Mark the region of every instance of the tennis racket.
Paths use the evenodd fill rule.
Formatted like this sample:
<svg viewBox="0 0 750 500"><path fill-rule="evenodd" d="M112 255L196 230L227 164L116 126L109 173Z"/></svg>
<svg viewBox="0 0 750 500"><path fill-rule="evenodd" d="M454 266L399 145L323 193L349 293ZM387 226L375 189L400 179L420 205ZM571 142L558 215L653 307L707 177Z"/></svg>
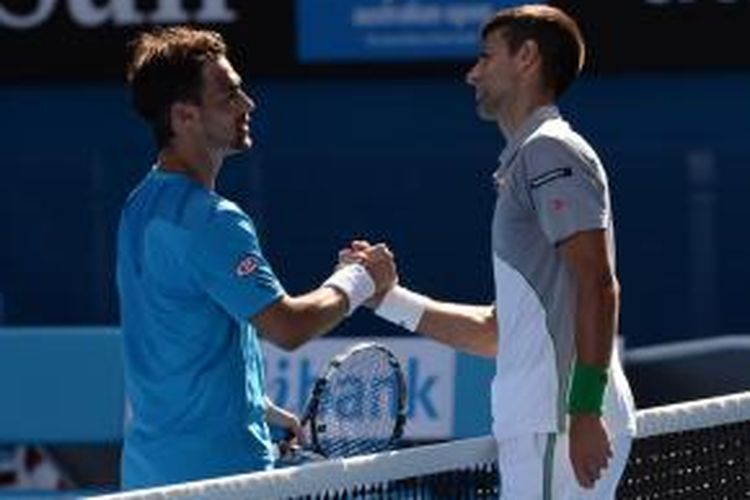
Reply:
<svg viewBox="0 0 750 500"><path fill-rule="evenodd" d="M406 384L401 366L395 355L384 346L376 343L360 343L331 359L315 383L305 407L302 423L305 446L301 454L299 449L292 451L291 455L305 455L306 460L313 458L336 458L380 452L390 448L401 438L406 419Z"/></svg>

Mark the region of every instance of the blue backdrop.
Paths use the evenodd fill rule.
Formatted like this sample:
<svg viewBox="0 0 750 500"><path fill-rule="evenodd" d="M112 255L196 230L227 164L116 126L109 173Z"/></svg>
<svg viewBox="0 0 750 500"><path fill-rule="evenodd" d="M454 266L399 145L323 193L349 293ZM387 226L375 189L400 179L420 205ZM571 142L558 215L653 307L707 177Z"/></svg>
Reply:
<svg viewBox="0 0 750 500"><path fill-rule="evenodd" d="M355 236L388 241L397 254L403 283L437 297L463 301L491 301L492 289L488 232L493 199L491 176L502 143L496 128L475 118L472 91L463 83L457 66L456 78L271 80L248 81L259 108L251 126L257 145L251 152L228 161L218 189L236 200L255 217L261 231L266 252L289 292L303 292L319 283L332 270L337 250ZM745 285L750 279L750 239L745 228L746 201L750 184L750 148L745 120L750 113L750 74L651 76L583 79L561 103L569 119L591 140L604 160L611 178L619 252L619 271L623 289L622 330L631 346L684 338L750 331ZM150 134L130 109L126 89L117 85L0 86L0 147L2 151L0 194L0 289L4 322L13 325L116 324L117 306L113 276L115 231L120 204L153 160ZM398 334L395 330L360 313L335 333L367 335Z"/></svg>

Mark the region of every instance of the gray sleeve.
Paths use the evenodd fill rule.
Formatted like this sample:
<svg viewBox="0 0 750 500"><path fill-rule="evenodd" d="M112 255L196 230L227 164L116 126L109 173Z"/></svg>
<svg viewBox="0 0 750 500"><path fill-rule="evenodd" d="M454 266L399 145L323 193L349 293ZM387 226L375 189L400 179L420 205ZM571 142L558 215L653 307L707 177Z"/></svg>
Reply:
<svg viewBox="0 0 750 500"><path fill-rule="evenodd" d="M610 220L608 194L605 174L597 159L587 157L580 151L558 139L543 137L534 140L525 146L521 159L524 165L525 185L529 200L543 231L551 243L556 244L581 231L593 229L606 229Z"/></svg>

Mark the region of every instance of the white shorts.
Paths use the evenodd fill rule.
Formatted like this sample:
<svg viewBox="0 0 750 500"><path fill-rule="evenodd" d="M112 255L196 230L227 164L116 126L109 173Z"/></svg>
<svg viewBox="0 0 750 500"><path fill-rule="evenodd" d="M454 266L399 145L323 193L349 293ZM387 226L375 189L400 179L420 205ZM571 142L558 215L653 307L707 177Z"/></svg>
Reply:
<svg viewBox="0 0 750 500"><path fill-rule="evenodd" d="M633 439L630 435L624 434L614 436L611 443L613 454L608 467L592 489L585 489L578 484L569 459L567 434L533 434L498 441L498 462L500 474L500 499L505 500L610 500L615 498L617 485L625 468Z"/></svg>

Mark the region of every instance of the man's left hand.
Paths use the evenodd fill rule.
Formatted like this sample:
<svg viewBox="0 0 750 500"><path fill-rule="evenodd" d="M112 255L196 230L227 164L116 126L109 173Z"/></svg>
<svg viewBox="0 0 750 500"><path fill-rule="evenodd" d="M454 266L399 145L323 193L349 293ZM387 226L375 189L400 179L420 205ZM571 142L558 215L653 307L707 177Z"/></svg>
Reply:
<svg viewBox="0 0 750 500"><path fill-rule="evenodd" d="M571 416L569 434L569 453L572 466L577 480L582 487L591 489L607 467L612 454L609 436L604 422L601 416L593 414L576 414Z"/></svg>

